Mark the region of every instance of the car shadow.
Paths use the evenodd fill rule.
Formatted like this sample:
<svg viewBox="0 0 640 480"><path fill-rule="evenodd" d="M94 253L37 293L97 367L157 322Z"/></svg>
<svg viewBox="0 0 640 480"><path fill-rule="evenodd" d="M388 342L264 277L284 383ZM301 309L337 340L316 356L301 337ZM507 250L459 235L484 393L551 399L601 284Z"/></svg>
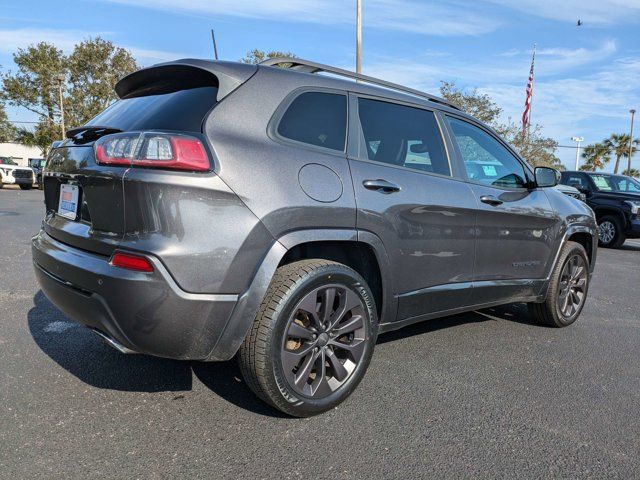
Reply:
<svg viewBox="0 0 640 480"><path fill-rule="evenodd" d="M40 349L60 366L85 383L97 388L131 392L173 392L188 391L193 389L193 375L215 394L239 407L262 415L274 417L286 417L286 415L260 401L246 386L236 361L220 362L198 362L173 360L143 355L125 355L104 344L99 337L86 328L67 319L45 296L41 290L33 298L34 305L28 313L28 324L31 335ZM379 344L466 324L500 319L529 324L535 324L530 318L524 305L510 305L437 319L420 323L381 335L378 339Z"/></svg>
<svg viewBox="0 0 640 480"><path fill-rule="evenodd" d="M193 388L193 374L197 377L205 386L224 399L240 407L263 415L280 417L284 415L259 400L248 388L242 379L237 362L199 362L172 360L145 355L125 355L108 346L96 335L86 328L67 319L45 296L42 291L38 291L33 299L34 305L28 313L28 326L31 334L38 347L50 358L63 368L83 382L96 388L132 392L173 392L188 391Z"/></svg>
<svg viewBox="0 0 640 480"><path fill-rule="evenodd" d="M506 320L512 322L539 327L544 326L537 323L531 316L528 311L526 304L511 304L508 305L496 307L424 321L393 331L381 334L378 338L377 344L382 344L418 335L434 332L441 329L450 328L466 324L477 323L489 321Z"/></svg>

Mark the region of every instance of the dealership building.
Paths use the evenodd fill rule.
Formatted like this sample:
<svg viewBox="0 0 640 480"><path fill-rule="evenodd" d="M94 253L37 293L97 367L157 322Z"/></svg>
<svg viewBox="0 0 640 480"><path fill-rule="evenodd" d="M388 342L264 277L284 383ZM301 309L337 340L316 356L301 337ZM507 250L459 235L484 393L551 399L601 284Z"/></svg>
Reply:
<svg viewBox="0 0 640 480"><path fill-rule="evenodd" d="M0 143L0 157L7 157L11 159L21 166L29 166L29 160L43 158L41 150L36 147L30 147L16 143Z"/></svg>

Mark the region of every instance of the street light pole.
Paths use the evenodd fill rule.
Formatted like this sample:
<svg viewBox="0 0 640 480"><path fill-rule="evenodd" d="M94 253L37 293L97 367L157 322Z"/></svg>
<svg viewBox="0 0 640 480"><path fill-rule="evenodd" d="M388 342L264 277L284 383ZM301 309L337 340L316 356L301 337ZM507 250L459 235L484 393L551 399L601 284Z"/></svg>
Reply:
<svg viewBox="0 0 640 480"><path fill-rule="evenodd" d="M582 137L572 137L572 141L577 142L576 151L575 170L578 170L579 166L579 161L580 143L585 139Z"/></svg>
<svg viewBox="0 0 640 480"><path fill-rule="evenodd" d="M64 140L66 131L65 126L64 108L63 101L63 91L62 89L65 78L64 74L60 74L56 78L58 82L59 92L60 111L61 119L61 126L62 140Z"/></svg>
<svg viewBox="0 0 640 480"><path fill-rule="evenodd" d="M633 149L632 147L634 142L633 137L634 121L634 117L636 110L634 109L630 109L631 117L630 138L629 143L628 164L627 175L629 175L630 177L631 171L631 160Z"/></svg>
<svg viewBox="0 0 640 480"><path fill-rule="evenodd" d="M361 75L362 65L361 61L362 51L362 25L361 4L361 0L357 0L356 26L356 72Z"/></svg>

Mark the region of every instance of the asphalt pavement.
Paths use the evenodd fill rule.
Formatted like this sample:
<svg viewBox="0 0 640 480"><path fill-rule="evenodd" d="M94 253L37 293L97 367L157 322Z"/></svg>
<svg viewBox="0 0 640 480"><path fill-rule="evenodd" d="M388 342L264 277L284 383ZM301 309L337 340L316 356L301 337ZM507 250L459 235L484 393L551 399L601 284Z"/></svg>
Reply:
<svg viewBox="0 0 640 480"><path fill-rule="evenodd" d="M110 349L88 330L69 321L40 293L31 266L30 237L37 232L44 212L42 192L0 189L0 478L209 478L216 479L305 478L359 479L370 478L640 478L640 316L639 312L640 242L631 240L620 250L600 250L588 301L579 322L566 329L553 329L532 324L523 306L518 305L432 321L380 336L368 374L353 395L336 409L313 419L290 419L258 401L246 387L234 362L216 363L181 362L137 355L127 356Z"/></svg>

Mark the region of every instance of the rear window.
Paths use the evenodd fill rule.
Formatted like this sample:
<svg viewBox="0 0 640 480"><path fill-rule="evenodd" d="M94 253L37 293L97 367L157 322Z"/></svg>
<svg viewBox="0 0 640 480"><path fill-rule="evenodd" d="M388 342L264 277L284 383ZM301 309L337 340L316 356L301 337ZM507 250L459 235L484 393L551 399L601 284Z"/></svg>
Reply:
<svg viewBox="0 0 640 480"><path fill-rule="evenodd" d="M218 88L214 86L206 86L161 94L141 96L119 100L88 122L87 125L110 127L124 131L147 130L151 129L202 132L202 123L206 115L216 103L216 99Z"/></svg>
<svg viewBox="0 0 640 480"><path fill-rule="evenodd" d="M282 117L276 131L281 137L307 144L339 151L344 151L346 135L347 109L346 95L318 92L306 92L298 96L290 105Z"/></svg>

